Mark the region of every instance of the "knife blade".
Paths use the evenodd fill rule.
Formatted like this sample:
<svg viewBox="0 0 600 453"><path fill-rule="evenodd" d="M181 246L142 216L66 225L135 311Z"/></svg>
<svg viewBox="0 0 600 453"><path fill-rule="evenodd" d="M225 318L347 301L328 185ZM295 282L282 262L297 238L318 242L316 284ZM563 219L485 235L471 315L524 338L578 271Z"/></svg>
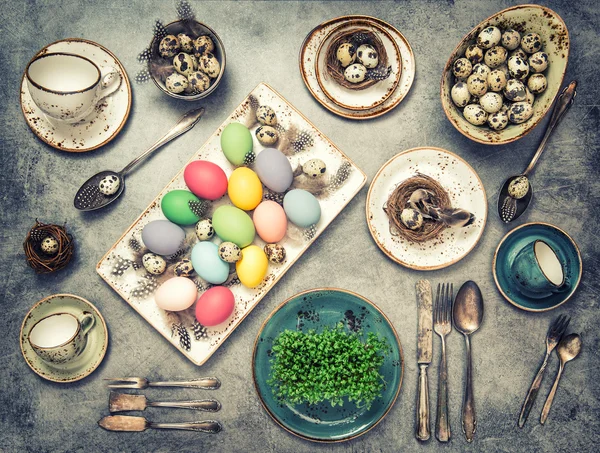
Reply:
<svg viewBox="0 0 600 453"><path fill-rule="evenodd" d="M431 434L430 428L429 399L427 368L432 359L433 339L432 323L433 325L432 313L433 297L431 285L428 280L419 280L416 285L418 316L417 341L417 361L419 368L418 393L416 413L417 417L416 430L416 438L423 441L428 440Z"/></svg>

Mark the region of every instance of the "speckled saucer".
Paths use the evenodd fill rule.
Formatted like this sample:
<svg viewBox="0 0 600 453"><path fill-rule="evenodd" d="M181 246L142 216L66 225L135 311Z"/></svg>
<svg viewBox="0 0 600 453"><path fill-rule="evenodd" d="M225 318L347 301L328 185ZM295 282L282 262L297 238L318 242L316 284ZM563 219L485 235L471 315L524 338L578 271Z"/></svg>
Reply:
<svg viewBox="0 0 600 453"><path fill-rule="evenodd" d="M88 301L80 297L69 294L58 294L47 297L35 304L25 317L20 332L20 345L22 353L27 363L34 372L43 378L54 382L65 383L77 381L86 377L94 371L101 363L107 350L108 342L108 333L106 324L100 312ZM87 345L80 355L66 364L54 365L43 361L34 351L29 343L28 338L30 331L37 322L45 317L57 312L65 312L79 316L83 312L92 313L95 317L95 323L87 335Z"/></svg>
<svg viewBox="0 0 600 453"><path fill-rule="evenodd" d="M123 127L127 120L130 112L132 95L129 79L124 68L118 59L109 50L94 42L76 38L70 38L49 44L35 55L51 52L66 52L87 57L100 66L112 66L118 68L122 79L120 87L113 93L100 101L92 113L81 122L74 124L68 124L54 119L50 120L34 103L29 92L27 81L24 75L21 82L20 99L22 109L26 122L36 136L45 143L59 150L71 152L86 152L100 147L113 140Z"/></svg>

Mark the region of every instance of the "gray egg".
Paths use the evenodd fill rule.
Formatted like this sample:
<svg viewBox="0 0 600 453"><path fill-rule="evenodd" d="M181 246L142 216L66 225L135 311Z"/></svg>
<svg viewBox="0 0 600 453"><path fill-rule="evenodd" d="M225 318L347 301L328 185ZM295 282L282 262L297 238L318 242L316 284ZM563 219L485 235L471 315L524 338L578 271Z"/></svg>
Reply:
<svg viewBox="0 0 600 453"><path fill-rule="evenodd" d="M497 69L492 71L491 71L487 78L488 86L489 90L496 92L502 91L506 87L507 81L506 74L502 71Z"/></svg>
<svg viewBox="0 0 600 453"><path fill-rule="evenodd" d="M535 94L539 94L543 92L547 87L547 79L543 74L539 73L535 73L530 76L527 82L527 86L531 92L531 93Z"/></svg>
<svg viewBox="0 0 600 453"><path fill-rule="evenodd" d="M148 249L156 254L167 256L175 254L179 249L183 243L185 238L185 232L181 227L167 220L155 220L144 226L141 237L144 244Z"/></svg>
<svg viewBox="0 0 600 453"><path fill-rule="evenodd" d="M336 58L344 68L355 62L356 57L356 49L354 45L350 43L342 43L338 48L336 52Z"/></svg>
<svg viewBox="0 0 600 453"><path fill-rule="evenodd" d="M270 106L262 105L257 108L256 115L257 119L261 124L266 125L273 126L277 124L277 117L275 112Z"/></svg>
<svg viewBox="0 0 600 453"><path fill-rule="evenodd" d="M491 71L490 67L488 65L484 63L479 63L473 66L472 74L478 75L484 78L488 78L487 77Z"/></svg>
<svg viewBox="0 0 600 453"><path fill-rule="evenodd" d="M189 83L187 77L178 73L174 73L166 78L165 85L168 91L177 94L181 93L188 87Z"/></svg>
<svg viewBox="0 0 600 453"><path fill-rule="evenodd" d="M118 190L120 186L120 180L118 176L114 175L109 175L103 178L102 178L98 186L99 191L104 195L109 196L115 194Z"/></svg>
<svg viewBox="0 0 600 453"><path fill-rule="evenodd" d="M218 60L213 54L209 52L199 57L198 62L199 71L200 70L212 78L217 78L220 73L221 69L220 64Z"/></svg>
<svg viewBox="0 0 600 453"><path fill-rule="evenodd" d="M303 173L313 178L317 178L323 175L326 171L326 165L324 161L320 159L311 159L304 163L302 166Z"/></svg>
<svg viewBox="0 0 600 453"><path fill-rule="evenodd" d="M483 109L488 113L495 113L501 110L503 103L503 97L499 93L493 92L486 92L480 99L480 104Z"/></svg>
<svg viewBox="0 0 600 453"><path fill-rule="evenodd" d="M379 61L378 56L377 50L372 46L368 44L363 44L358 47L356 55L359 62L369 69L377 67Z"/></svg>
<svg viewBox="0 0 600 453"><path fill-rule="evenodd" d="M277 141L279 137L277 130L271 126L265 125L261 125L263 126L258 127L255 133L258 140L261 144L265 146L269 146L274 145Z"/></svg>
<svg viewBox="0 0 600 453"><path fill-rule="evenodd" d="M171 58L175 56L180 50L180 44L178 38L174 35L168 35L163 38L159 44L159 53L162 57L167 58Z"/></svg>
<svg viewBox="0 0 600 453"><path fill-rule="evenodd" d="M530 56L528 61L530 69L533 72L539 73L544 71L547 69L549 62L549 55L545 52L541 51L537 52Z"/></svg>
<svg viewBox="0 0 600 453"><path fill-rule="evenodd" d="M488 49L499 44L502 36L500 29L494 26L489 26L482 30L479 34L477 38L477 45L484 49Z"/></svg>
<svg viewBox="0 0 600 453"><path fill-rule="evenodd" d="M265 148L257 154L254 166L254 169L262 183L273 192L282 193L286 191L291 185L293 181L293 170L289 160L282 152L274 148Z"/></svg>
<svg viewBox="0 0 600 453"><path fill-rule="evenodd" d="M513 198L518 199L522 199L528 193L530 186L529 179L525 176L520 176L511 181L508 187L508 194Z"/></svg>
<svg viewBox="0 0 600 453"><path fill-rule="evenodd" d="M501 45L508 50L513 50L519 47L521 40L521 36L519 32L513 29L506 29L502 35L501 40Z"/></svg>
<svg viewBox="0 0 600 453"><path fill-rule="evenodd" d="M177 35L177 39L179 40L180 45L180 49L184 52L188 53L192 53L193 51L193 40L189 35L182 33L181 33Z"/></svg>
<svg viewBox="0 0 600 453"><path fill-rule="evenodd" d="M484 59L486 65L493 69L499 66L504 63L507 59L507 51L504 47L500 46L495 46L486 51Z"/></svg>
<svg viewBox="0 0 600 453"><path fill-rule="evenodd" d="M525 86L520 80L514 79L509 79L504 90L504 95L508 100L516 102L520 102L526 100L527 96Z"/></svg>
<svg viewBox="0 0 600 453"><path fill-rule="evenodd" d="M57 240L52 236L47 236L47 237L43 239L40 245L41 250L46 254L51 255L53 255L57 253L59 248L59 244Z"/></svg>
<svg viewBox="0 0 600 453"><path fill-rule="evenodd" d="M540 35L536 33L528 33L522 37L520 45L523 50L528 54L532 54L537 52L542 49L542 41Z"/></svg>
<svg viewBox="0 0 600 453"><path fill-rule="evenodd" d="M284 247L278 244L265 244L264 251L267 257L270 262L275 264L279 264L284 262L286 257L286 251Z"/></svg>
<svg viewBox="0 0 600 453"><path fill-rule="evenodd" d="M163 273L166 269L166 262L161 256L151 253L145 253L142 258L142 262L144 267L150 274L155 275L159 275Z"/></svg>
<svg viewBox="0 0 600 453"><path fill-rule="evenodd" d="M418 230L423 224L423 218L422 214L418 211L414 209L410 208L405 208L401 213L401 220L404 225L408 228L412 230Z"/></svg>
<svg viewBox="0 0 600 453"><path fill-rule="evenodd" d="M181 277L189 277L193 275L194 269L191 260L187 259L183 259L177 263L174 268L174 275Z"/></svg>
<svg viewBox="0 0 600 453"><path fill-rule="evenodd" d="M358 63L354 63L346 68L344 72L344 76L346 80L352 83L359 83L365 80L366 73L366 69L364 65Z"/></svg>
<svg viewBox="0 0 600 453"><path fill-rule="evenodd" d="M478 126L482 125L487 121L488 115L485 111L480 105L476 104L470 104L465 107L463 111L463 115L468 122L474 125Z"/></svg>
<svg viewBox="0 0 600 453"><path fill-rule="evenodd" d="M477 96L481 96L487 92L488 87L487 83L487 79L480 75L476 74L472 74L467 80L467 84L468 90L471 95Z"/></svg>
<svg viewBox="0 0 600 453"><path fill-rule="evenodd" d="M508 119L508 114L504 111L501 110L488 116L487 122L490 128L494 130L501 130L505 128L508 124L509 120Z"/></svg>
<svg viewBox="0 0 600 453"><path fill-rule="evenodd" d="M231 242L224 242L219 245L218 250L219 257L224 261L228 263L235 263L241 259L242 255L240 247L235 244Z"/></svg>
<svg viewBox="0 0 600 453"><path fill-rule="evenodd" d="M194 62L191 55L181 52L175 56L173 60L173 65L175 69L178 73L182 74L187 77L194 72Z"/></svg>
<svg viewBox="0 0 600 453"><path fill-rule="evenodd" d="M188 87L185 91L193 94L197 94L201 93L205 91L209 88L211 83L210 79L207 75L200 71L196 71L191 73L188 77Z"/></svg>
<svg viewBox="0 0 600 453"><path fill-rule="evenodd" d="M482 61L484 57L483 50L475 44L470 45L466 48L464 57L466 58L474 65L481 62Z"/></svg>
<svg viewBox="0 0 600 453"><path fill-rule="evenodd" d="M514 78L521 80L525 79L529 73L529 65L526 59L522 59L521 57L517 56L513 56L509 58L507 63L510 75Z"/></svg>
<svg viewBox="0 0 600 453"><path fill-rule="evenodd" d="M199 58L207 53L212 53L214 50L214 44L211 38L207 35L203 35L195 39L193 45L193 51L196 57Z"/></svg>
<svg viewBox="0 0 600 453"><path fill-rule="evenodd" d="M451 92L451 96L452 100L457 107L461 108L466 106L469 102L471 98L471 93L470 95L466 82L459 81L452 87Z"/></svg>
<svg viewBox="0 0 600 453"><path fill-rule="evenodd" d="M460 80L464 80L469 77L473 69L473 66L470 61L466 58L458 58L454 63L452 67L452 71L455 76Z"/></svg>
<svg viewBox="0 0 600 453"><path fill-rule="evenodd" d="M533 114L533 109L532 105L526 102L516 102L511 105L507 112L508 114L509 121L513 123L518 124L522 123L530 119Z"/></svg>
<svg viewBox="0 0 600 453"><path fill-rule="evenodd" d="M197 236L200 241L206 241L211 239L214 235L214 230L211 219L204 219L199 221L196 225L195 230Z"/></svg>

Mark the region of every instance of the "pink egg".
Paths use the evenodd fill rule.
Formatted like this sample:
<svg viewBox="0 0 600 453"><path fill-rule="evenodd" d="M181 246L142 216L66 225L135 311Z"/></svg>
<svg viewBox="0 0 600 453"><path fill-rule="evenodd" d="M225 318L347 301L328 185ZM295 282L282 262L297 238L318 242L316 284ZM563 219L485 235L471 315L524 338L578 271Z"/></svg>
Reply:
<svg viewBox="0 0 600 453"><path fill-rule="evenodd" d="M215 200L221 197L226 193L228 183L226 174L219 166L211 162L199 160L200 161L194 161L187 165L184 171L184 179L186 184L192 193L201 198L209 200Z"/></svg>
<svg viewBox="0 0 600 453"><path fill-rule="evenodd" d="M285 236L287 228L287 218L284 209L277 203L273 201L262 201L255 209L253 215L253 221L257 232L261 238L268 243L275 243L280 241Z"/></svg>
<svg viewBox="0 0 600 453"><path fill-rule="evenodd" d="M220 324L229 318L233 312L235 304L235 298L231 290L222 286L214 286L202 294L198 300L196 306L196 318L198 322L204 326L214 326Z"/></svg>
<svg viewBox="0 0 600 453"><path fill-rule="evenodd" d="M195 284L189 279L185 277L174 277L164 282L157 290L154 296L156 305L161 308L168 311L180 311L189 308L195 301L197 297L197 289Z"/></svg>

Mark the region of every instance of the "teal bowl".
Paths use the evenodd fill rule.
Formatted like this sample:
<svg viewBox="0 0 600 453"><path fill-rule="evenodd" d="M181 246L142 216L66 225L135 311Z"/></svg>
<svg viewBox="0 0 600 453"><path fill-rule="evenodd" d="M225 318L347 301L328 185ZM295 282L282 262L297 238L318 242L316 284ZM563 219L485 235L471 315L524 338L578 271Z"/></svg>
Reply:
<svg viewBox="0 0 600 453"><path fill-rule="evenodd" d="M402 381L404 360L401 346L396 332L389 320L382 311L364 297L349 291L332 288L304 291L285 301L272 312L262 326L255 343L253 358L253 379L260 401L267 412L284 430L307 440L319 442L339 442L355 438L365 433L377 425L391 409L398 396ZM363 333L373 332L386 339L389 346L384 362L380 369L386 384L381 396L375 400L369 409L356 407L353 402L344 401L342 406L332 407L330 403L291 405L280 402L274 395L271 386L267 385L271 372L271 350L274 339L285 330L322 331L324 327L332 327L341 322L349 329L356 330L361 329Z"/></svg>

